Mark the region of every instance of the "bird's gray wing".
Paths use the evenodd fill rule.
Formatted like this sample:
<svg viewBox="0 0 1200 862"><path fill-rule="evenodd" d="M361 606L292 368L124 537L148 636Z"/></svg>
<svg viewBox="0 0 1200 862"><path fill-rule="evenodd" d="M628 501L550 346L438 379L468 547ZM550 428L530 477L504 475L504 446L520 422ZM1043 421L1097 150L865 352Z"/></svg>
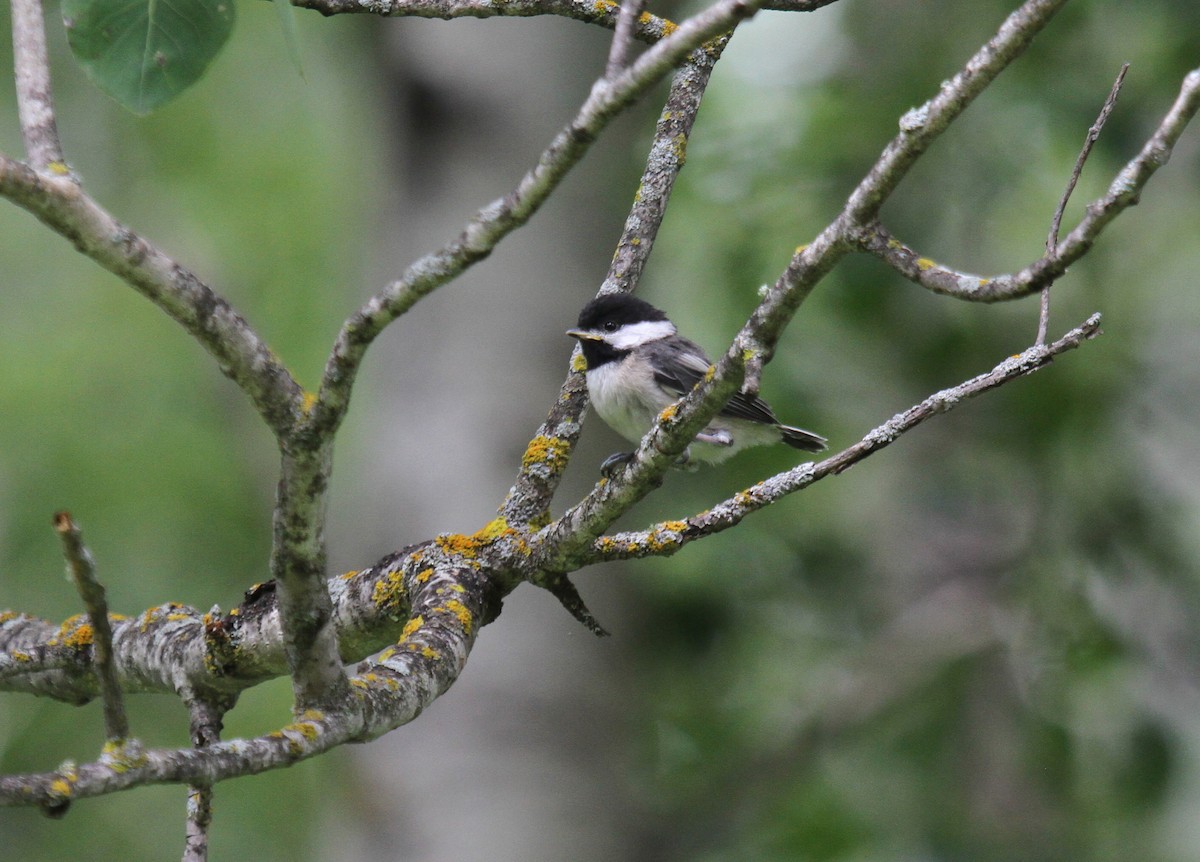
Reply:
<svg viewBox="0 0 1200 862"><path fill-rule="evenodd" d="M678 335L647 344L644 348L655 369L655 380L678 399L689 392L707 375L711 364L701 348L689 340ZM740 392L733 396L721 411L722 415L768 424L778 424L778 420L769 405L760 398L748 396Z"/></svg>

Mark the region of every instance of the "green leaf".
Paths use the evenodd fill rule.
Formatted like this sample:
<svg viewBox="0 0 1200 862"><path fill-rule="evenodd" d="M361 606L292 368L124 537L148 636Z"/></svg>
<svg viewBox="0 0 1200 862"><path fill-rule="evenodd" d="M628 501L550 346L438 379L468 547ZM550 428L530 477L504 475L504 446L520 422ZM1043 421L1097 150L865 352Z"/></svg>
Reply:
<svg viewBox="0 0 1200 862"><path fill-rule="evenodd" d="M70 47L81 66L98 86L135 114L145 114L180 94L201 77L230 34L236 16L232 0L63 0L62 8Z"/></svg>

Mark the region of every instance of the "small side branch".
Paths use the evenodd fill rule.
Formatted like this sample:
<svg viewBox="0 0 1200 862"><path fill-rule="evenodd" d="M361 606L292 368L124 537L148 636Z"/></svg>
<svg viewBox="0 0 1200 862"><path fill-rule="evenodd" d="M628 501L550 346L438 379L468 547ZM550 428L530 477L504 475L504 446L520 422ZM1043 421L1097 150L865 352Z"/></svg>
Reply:
<svg viewBox="0 0 1200 862"><path fill-rule="evenodd" d="M68 512L60 511L54 515L54 526L62 541L66 561L74 583L85 606L92 630L93 638L92 645L95 669L101 691L107 740L111 743L120 743L129 736L129 727L114 661L113 632L109 620L105 590L96 578L93 557L83 542L80 530Z"/></svg>
<svg viewBox="0 0 1200 862"><path fill-rule="evenodd" d="M1067 205L1093 147L1115 105L1126 74L1130 64L1124 63L1104 103L1097 119L1089 129L1066 186L1054 213L1046 242L1046 253L1051 256L1056 251L1061 223ZM1050 284L1042 288L1038 331L1035 343L1040 345L1045 343L1047 337L1049 320L1049 296Z"/></svg>
<svg viewBox="0 0 1200 862"><path fill-rule="evenodd" d="M949 411L964 401L1045 367L1058 355L1079 346L1100 333L1100 315L1096 314L1049 345L1035 345L1016 356L1010 357L990 371L949 389L937 392L869 432L859 442L820 462L806 463L772 477L736 494L703 513L684 519L659 523L646 530L619 533L600 537L591 545L589 563L653 556L668 556L693 540L717 533L736 525L746 516L822 479L842 472L895 441L902 435L935 416Z"/></svg>
<svg viewBox="0 0 1200 862"><path fill-rule="evenodd" d="M612 80L628 66L637 32L637 25L645 5L645 0L623 0L619 8L618 18L610 48L605 77Z"/></svg>
<svg viewBox="0 0 1200 862"><path fill-rule="evenodd" d="M28 162L38 172L51 171L59 176L67 173L56 124L45 35L44 16L41 0L12 0L12 30L14 54L14 68L19 120Z"/></svg>
<svg viewBox="0 0 1200 862"><path fill-rule="evenodd" d="M213 792L211 785L193 784L188 789L185 848L182 858L183 862L206 862L208 855L209 829L211 825L213 812L212 804ZM184 692L184 698L188 705L190 714L190 732L193 748L202 749L219 741L223 716L234 703L233 697L200 697L191 692Z"/></svg>

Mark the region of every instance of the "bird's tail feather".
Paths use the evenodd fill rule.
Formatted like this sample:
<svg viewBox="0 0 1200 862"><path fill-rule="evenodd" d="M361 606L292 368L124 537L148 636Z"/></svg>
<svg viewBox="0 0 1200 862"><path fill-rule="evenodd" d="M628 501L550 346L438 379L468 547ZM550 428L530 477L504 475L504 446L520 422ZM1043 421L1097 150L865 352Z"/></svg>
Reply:
<svg viewBox="0 0 1200 862"><path fill-rule="evenodd" d="M794 448L811 452L818 452L824 450L827 446L827 439L806 430L784 425L779 425L783 442Z"/></svg>

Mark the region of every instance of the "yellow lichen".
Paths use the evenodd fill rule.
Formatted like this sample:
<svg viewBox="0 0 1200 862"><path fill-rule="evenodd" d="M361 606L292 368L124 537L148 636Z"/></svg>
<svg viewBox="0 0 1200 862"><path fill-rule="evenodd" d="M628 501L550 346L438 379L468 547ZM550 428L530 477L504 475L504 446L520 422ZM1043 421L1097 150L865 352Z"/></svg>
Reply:
<svg viewBox="0 0 1200 862"><path fill-rule="evenodd" d="M794 255L797 256L801 255L807 248L809 246L806 244L800 244L795 247L794 251Z"/></svg>
<svg viewBox="0 0 1200 862"><path fill-rule="evenodd" d="M572 356L570 366L572 371L579 373L583 373L587 371L587 363L581 352Z"/></svg>
<svg viewBox="0 0 1200 862"><path fill-rule="evenodd" d="M438 651L428 646L423 646L420 651L423 657L430 659L440 659L441 655Z"/></svg>
<svg viewBox="0 0 1200 862"><path fill-rule="evenodd" d="M301 398L301 411L306 415L308 415L316 404L318 400L317 394L309 391L304 391Z"/></svg>
<svg viewBox="0 0 1200 862"><path fill-rule="evenodd" d="M664 38L668 37L678 29L678 25L671 21L663 18L662 23L662 33Z"/></svg>
<svg viewBox="0 0 1200 862"><path fill-rule="evenodd" d="M339 577L342 579L347 580L352 578L358 574L358 570L352 570L344 573Z"/></svg>
<svg viewBox="0 0 1200 862"><path fill-rule="evenodd" d="M405 624L398 642L403 642L411 635L424 625L425 621L421 615L416 615Z"/></svg>
<svg viewBox="0 0 1200 862"><path fill-rule="evenodd" d="M546 435L538 435L531 440L522 458L522 466L526 469L536 464L545 463L556 468L563 466L569 447L568 443L560 438Z"/></svg>
<svg viewBox="0 0 1200 862"><path fill-rule="evenodd" d="M456 599L451 599L444 604L444 609L456 617L465 632L470 633L472 626L472 618L470 612L463 603Z"/></svg>
<svg viewBox="0 0 1200 862"><path fill-rule="evenodd" d="M931 259L922 257L917 259L916 264L921 271L925 271L934 268L938 265Z"/></svg>
<svg viewBox="0 0 1200 862"><path fill-rule="evenodd" d="M64 622L57 636L51 641L73 648L78 649L90 646L94 641L94 631L92 625L84 620L79 616L75 616Z"/></svg>
<svg viewBox="0 0 1200 862"><path fill-rule="evenodd" d="M674 404L669 405L660 412L658 419L660 423L668 423L673 419L677 412L677 406Z"/></svg>
<svg viewBox="0 0 1200 862"><path fill-rule="evenodd" d="M393 613L407 605L402 573L397 571L389 573L374 584L372 592L372 600L376 607Z"/></svg>
<svg viewBox="0 0 1200 862"><path fill-rule="evenodd" d="M460 534L441 534L434 539L435 544L446 554L454 556L459 556L471 559L477 557L478 542L474 537L470 537Z"/></svg>
<svg viewBox="0 0 1200 862"><path fill-rule="evenodd" d="M72 786L66 779L58 778L52 781L50 787L51 791L56 797L69 798L72 794Z"/></svg>
<svg viewBox="0 0 1200 862"><path fill-rule="evenodd" d="M434 573L435 569L428 567L417 573L416 577L417 583L426 583Z"/></svg>
<svg viewBox="0 0 1200 862"><path fill-rule="evenodd" d="M687 136L682 133L678 133L672 140L672 154L681 168L686 162Z"/></svg>
<svg viewBox="0 0 1200 862"><path fill-rule="evenodd" d="M473 539L482 544L490 544L504 537L514 535L516 532L508 523L506 519L502 517L497 517L484 526L481 530L474 534Z"/></svg>

